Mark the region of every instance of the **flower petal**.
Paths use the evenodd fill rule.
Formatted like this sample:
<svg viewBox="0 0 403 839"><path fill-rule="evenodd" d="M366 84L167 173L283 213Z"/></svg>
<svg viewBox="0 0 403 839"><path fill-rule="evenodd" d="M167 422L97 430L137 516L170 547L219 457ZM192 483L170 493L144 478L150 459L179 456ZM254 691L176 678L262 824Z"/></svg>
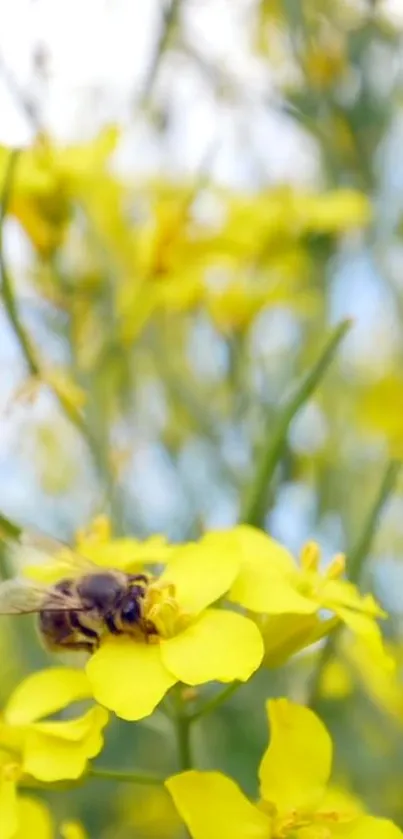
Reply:
<svg viewBox="0 0 403 839"><path fill-rule="evenodd" d="M402 839L403 835L402 831L390 820L363 815L347 825L343 825L343 831L341 835L344 839Z"/></svg>
<svg viewBox="0 0 403 839"><path fill-rule="evenodd" d="M250 619L231 611L216 609L208 609L184 631L173 638L161 640L161 654L164 664L170 672L174 673L178 680L190 685L196 685L215 680L226 682L237 680L246 681L258 667L262 659L264 650L262 637L257 627Z"/></svg>
<svg viewBox="0 0 403 839"><path fill-rule="evenodd" d="M102 731L108 721L108 712L104 708L96 707L77 719L61 722L38 723L33 725L28 731L23 753L23 771L44 782L50 782L66 779L76 779L84 772L88 760L96 756L103 747L103 740Z"/></svg>
<svg viewBox="0 0 403 839"><path fill-rule="evenodd" d="M311 645L331 632L339 623L339 619L335 617L325 620L319 619L317 615L295 614L284 614L282 615L269 615L257 616L256 620L264 639L265 653L263 664L268 667L278 667L298 651Z"/></svg>
<svg viewBox="0 0 403 839"><path fill-rule="evenodd" d="M191 770L169 778L165 783L174 801L176 807L194 839L270 839L271 833L270 819L247 799L239 787L233 780L218 772L202 772Z"/></svg>
<svg viewBox="0 0 403 839"><path fill-rule="evenodd" d="M241 525L226 534L226 539L233 544L232 552L238 551L241 555L241 563L240 570L230 591L229 599L241 604L246 608L259 613L279 614L288 613L314 614L318 607L317 603L299 593L294 583L297 578L297 568L292 556L286 548L263 532L246 525ZM223 539L225 534L208 534L219 545L219 538Z"/></svg>
<svg viewBox="0 0 403 839"><path fill-rule="evenodd" d="M389 655L385 649L380 629L374 618L369 616L338 607L334 610L340 619L356 636L362 639L372 657L374 663L388 671L393 671L395 668L395 663L392 656Z"/></svg>
<svg viewBox="0 0 403 839"><path fill-rule="evenodd" d="M252 558L248 568L244 567L230 591L229 599L256 613L263 613L275 615L284 614L313 614L317 612L320 605L312 599L301 594L290 580L281 577L270 568L270 563L263 561L258 558Z"/></svg>
<svg viewBox="0 0 403 839"><path fill-rule="evenodd" d="M177 680L166 668L162 661L159 645L141 643L127 637L116 637L110 636L105 639L100 648L90 659L86 667L88 677L96 700L116 713L121 718L132 721L141 719L151 714L166 692Z"/></svg>
<svg viewBox="0 0 403 839"><path fill-rule="evenodd" d="M206 548L202 543L188 545L180 548L174 553L161 577L160 582L174 583L176 590L176 598L183 610L192 614L197 614L224 595L230 588L239 570L240 564L240 556L229 547L212 545Z"/></svg>
<svg viewBox="0 0 403 839"><path fill-rule="evenodd" d="M375 617L386 617L385 613L371 594L362 595L356 586L346 580L336 579L327 579L324 583L321 593L322 602L324 607L336 611L338 606L349 608L362 613Z"/></svg>
<svg viewBox="0 0 403 839"><path fill-rule="evenodd" d="M269 563L273 570L283 575L292 574L296 569L295 561L289 551L265 532L249 525L243 524L226 531L218 531L207 534L202 540L202 544L214 544L218 547L227 545L233 551L237 550L241 552L243 562L247 565L256 558Z"/></svg>
<svg viewBox="0 0 403 839"><path fill-rule="evenodd" d="M4 767L0 776L0 811L1 815L0 822L0 839L13 839L18 828L18 810L17 805L16 782L14 777L8 777L6 766Z"/></svg>
<svg viewBox="0 0 403 839"><path fill-rule="evenodd" d="M270 726L270 743L261 762L259 772L262 799L275 804L280 816L294 810L311 811L317 807L323 797L331 769L332 749L331 739L325 727L319 719L310 709L293 703L286 699L268 700L267 707Z"/></svg>
<svg viewBox="0 0 403 839"><path fill-rule="evenodd" d="M92 697L91 687L84 671L72 668L54 667L30 675L19 684L8 701L4 714L7 723L14 725L23 725L50 715L76 701Z"/></svg>
<svg viewBox="0 0 403 839"><path fill-rule="evenodd" d="M43 802L30 797L20 796L17 803L17 810L19 827L16 834L14 834L13 839L26 839L30 835L36 839L53 839L54 831L52 819L49 810Z"/></svg>

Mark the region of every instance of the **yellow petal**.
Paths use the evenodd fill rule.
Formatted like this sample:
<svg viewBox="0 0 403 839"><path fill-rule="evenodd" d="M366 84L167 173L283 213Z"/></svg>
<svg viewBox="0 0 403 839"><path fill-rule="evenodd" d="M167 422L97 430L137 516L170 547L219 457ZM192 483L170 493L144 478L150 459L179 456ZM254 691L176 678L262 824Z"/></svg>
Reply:
<svg viewBox="0 0 403 839"><path fill-rule="evenodd" d="M263 664L268 667L278 667L294 654L300 650L311 645L331 632L340 623L337 617L324 620L318 618L316 614L312 615L300 614L284 614L282 615L264 615L256 619L264 640L265 654Z"/></svg>
<svg viewBox="0 0 403 839"><path fill-rule="evenodd" d="M374 618L369 616L338 607L335 611L338 616L353 633L363 641L371 655L374 663L386 670L393 671L395 667L395 663L392 656L389 655L385 649L380 629Z"/></svg>
<svg viewBox="0 0 403 839"><path fill-rule="evenodd" d="M18 811L17 806L16 783L13 778L3 774L0 778L0 839L14 839L18 826Z"/></svg>
<svg viewBox="0 0 403 839"><path fill-rule="evenodd" d="M176 678L166 669L162 661L159 645L140 643L126 637L111 637L105 639L100 648L91 658L86 668L95 699L101 704L113 711L121 718L132 721L141 719L151 714L170 687L176 682Z"/></svg>
<svg viewBox="0 0 403 839"><path fill-rule="evenodd" d="M231 531L207 535L206 542L210 541L218 546L226 541L233 551L241 554L241 563L239 572L230 591L229 599L242 605L246 608L259 613L278 614L313 614L318 608L317 603L299 593L294 582L297 572L296 566L290 553L279 543L261 531L246 525L241 525Z"/></svg>
<svg viewBox="0 0 403 839"><path fill-rule="evenodd" d="M86 768L87 762L98 754L103 746L103 739L102 732L108 721L108 712L103 708L95 707L79 718L63 722L38 723L33 725L28 731L24 748L23 763L23 771L44 782L51 782L64 779L74 779L80 777Z"/></svg>
<svg viewBox="0 0 403 839"><path fill-rule="evenodd" d="M220 548L213 545L204 548L203 544L190 544L175 551L160 579L163 582L174 583L176 591L176 598L184 612L196 614L223 596L230 588L239 570L240 556L229 548Z"/></svg>
<svg viewBox="0 0 403 839"><path fill-rule="evenodd" d="M219 772L201 772L192 770L169 778L165 783L174 801L176 808L187 826L193 839L270 839L271 835L270 819L248 800L235 782Z"/></svg>
<svg viewBox="0 0 403 839"><path fill-rule="evenodd" d="M355 820L350 825L343 825L343 830L340 835L345 839L402 839L403 835L402 831L390 820L378 818L370 816L362 816Z"/></svg>
<svg viewBox="0 0 403 839"><path fill-rule="evenodd" d="M236 581L230 592L229 599L256 613L263 613L272 615L293 614L310 615L318 611L319 607L317 602L299 593L291 581L273 574L269 563L263 562L257 558L252 558L249 568L245 568Z"/></svg>
<svg viewBox="0 0 403 839"><path fill-rule="evenodd" d="M345 580L326 579L324 583L322 590L320 594L323 606L335 611L338 606L352 609L376 617L386 617L385 613L381 608L372 595L362 595L355 585Z"/></svg>
<svg viewBox="0 0 403 839"><path fill-rule="evenodd" d="M27 839L30 835L36 839L53 839L54 833L52 819L48 809L43 802L30 797L20 796L18 799L17 809L19 826L17 832L12 839Z"/></svg>
<svg viewBox="0 0 403 839"><path fill-rule="evenodd" d="M294 810L311 811L317 807L323 797L331 769L332 749L331 739L326 729L318 717L309 709L291 702L286 699L268 700L267 707L270 726L270 743L260 765L259 773L262 799L275 805L280 815L284 815Z"/></svg>
<svg viewBox="0 0 403 839"><path fill-rule="evenodd" d="M296 570L296 564L289 551L266 533L254 527L245 524L236 526L230 530L218 531L209 533L204 536L201 544L212 545L241 553L242 564L246 566L256 558L270 564L272 570L284 575L292 573Z"/></svg>
<svg viewBox="0 0 403 839"><path fill-rule="evenodd" d="M184 631L173 638L161 640L161 654L163 662L169 671L175 674L178 680L190 685L196 685L215 680L226 682L237 680L246 681L258 667L262 659L264 650L262 637L257 627L250 619L229 610L208 609Z"/></svg>
<svg viewBox="0 0 403 839"><path fill-rule="evenodd" d="M19 684L8 701L4 714L7 722L12 725L23 725L50 715L76 701L88 698L92 696L90 684L84 671L71 668L53 667L30 675Z"/></svg>

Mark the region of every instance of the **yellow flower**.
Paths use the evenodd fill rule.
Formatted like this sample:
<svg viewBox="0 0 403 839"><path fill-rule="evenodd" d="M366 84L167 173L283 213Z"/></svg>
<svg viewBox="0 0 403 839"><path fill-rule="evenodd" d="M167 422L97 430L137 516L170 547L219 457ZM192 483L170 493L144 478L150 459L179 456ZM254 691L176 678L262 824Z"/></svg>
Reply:
<svg viewBox="0 0 403 839"><path fill-rule="evenodd" d="M27 839L28 836L32 836L36 839L53 839L54 833L52 819L48 810L44 803L34 798L26 796L18 796L16 788L16 770L10 758L0 753L0 839Z"/></svg>
<svg viewBox="0 0 403 839"><path fill-rule="evenodd" d="M88 761L99 753L103 745L102 732L108 721L108 712L103 708L93 706L83 714L72 719L49 721L45 719L74 702L91 698L91 688L84 672L68 668L50 668L27 677L13 692L0 718L0 748L12 755L16 770L15 783L19 775L25 774L44 782L79 778L86 769Z"/></svg>
<svg viewBox="0 0 403 839"><path fill-rule="evenodd" d="M102 178L107 179L106 167L108 160L116 145L118 134L115 126L108 126L92 141L85 144L57 148L43 135L37 137L33 146L23 151L17 163L11 199L10 213L17 217L38 252L44 256L48 256L62 243L67 230L70 216L70 201L73 196L85 200ZM0 177L3 182L8 165L10 150L0 145Z"/></svg>
<svg viewBox="0 0 403 839"><path fill-rule="evenodd" d="M230 550L216 550L193 544L178 548L161 576L150 584L143 605L143 620L154 627L155 634L147 637L106 636L87 664L87 673L95 700L126 720L138 720L150 714L168 690L178 681L191 686L203 684L214 680L225 682L236 680L246 681L257 668L263 657L263 642L259 630L251 620L235 612L220 608L208 608L229 590L239 570L239 557Z"/></svg>
<svg viewBox="0 0 403 839"><path fill-rule="evenodd" d="M258 614L258 622L265 639L266 663L276 665L301 648L307 646L332 630L339 621L363 640L383 666L391 666L391 659L385 653L379 628L375 620L386 616L371 595L362 596L354 585L342 578L345 566L344 556L336 556L324 572L319 569L320 551L316 543L309 543L302 549L299 566L284 547L261 531L246 525L241 525L231 530L207 534L203 540L204 544L232 551L241 555L240 571L229 593L229 599ZM322 616L324 609L331 616L326 621Z"/></svg>
<svg viewBox="0 0 403 839"><path fill-rule="evenodd" d="M75 550L82 556L103 567L116 568L122 571L130 573L138 571L145 565L158 565L166 561L173 551L173 547L168 545L164 537L159 535L152 536L143 541L130 537L115 538L112 534L109 520L104 516L98 516L87 529L79 530L76 536ZM50 561L47 552L44 558L44 562L40 564L27 564L24 570L24 574L31 579L51 584L67 574L71 576L72 570L68 555L64 558L64 550L60 549ZM77 573L81 570L77 564Z"/></svg>
<svg viewBox="0 0 403 839"><path fill-rule="evenodd" d="M332 761L332 744L328 732L317 716L310 710L283 699L268 701L267 706L271 735L270 743L262 759L259 772L260 788L260 801L256 804L249 801L235 782L219 772L188 771L169 778L166 785L180 814L194 839L303 839L328 839L341 835L346 839L398 839L403 834L392 822L359 813L356 806L339 809L327 809L326 796Z"/></svg>

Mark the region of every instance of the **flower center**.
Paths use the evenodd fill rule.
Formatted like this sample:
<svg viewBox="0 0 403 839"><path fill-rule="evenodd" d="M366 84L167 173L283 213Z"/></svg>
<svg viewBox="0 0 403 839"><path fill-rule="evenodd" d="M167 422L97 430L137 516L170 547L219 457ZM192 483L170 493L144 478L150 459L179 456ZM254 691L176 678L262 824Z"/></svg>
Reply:
<svg viewBox="0 0 403 839"><path fill-rule="evenodd" d="M341 579L345 571L345 557L340 554L333 557L327 568L322 571L320 569L320 551L318 545L312 542L306 544L302 549L300 557L300 570L297 571L296 578L296 585L299 592L306 597L319 598L329 581Z"/></svg>
<svg viewBox="0 0 403 839"><path fill-rule="evenodd" d="M287 814L280 816L277 811L275 806L270 802L261 801L259 806L272 820L271 833L272 839L298 839L299 831L303 830L304 839L331 839L332 833L332 826L336 823L350 821L356 817L351 814L339 813L335 811L330 811L307 813L302 813L294 810Z"/></svg>
<svg viewBox="0 0 403 839"><path fill-rule="evenodd" d="M161 582L157 581L151 583L147 588L146 594L142 603L142 616L148 640L153 640L157 641L159 637L166 638L172 637L185 628L189 624L189 619L187 615L183 613L175 597L176 593L174 585L168 582Z"/></svg>

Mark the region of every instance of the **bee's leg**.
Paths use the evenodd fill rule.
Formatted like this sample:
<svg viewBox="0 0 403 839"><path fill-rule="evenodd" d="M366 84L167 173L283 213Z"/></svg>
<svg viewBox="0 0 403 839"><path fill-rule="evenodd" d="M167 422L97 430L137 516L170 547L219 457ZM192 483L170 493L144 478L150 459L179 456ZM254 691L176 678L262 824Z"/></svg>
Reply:
<svg viewBox="0 0 403 839"><path fill-rule="evenodd" d="M117 627L115 621L115 620L112 614L107 614L104 619L107 627L110 633L114 635L119 635L123 634L122 630Z"/></svg>
<svg viewBox="0 0 403 839"><path fill-rule="evenodd" d="M80 621L79 613L72 611L69 614L69 620L71 628L78 633L85 636L85 638L88 638L92 645L97 643L99 639L99 636L97 631L88 627Z"/></svg>

